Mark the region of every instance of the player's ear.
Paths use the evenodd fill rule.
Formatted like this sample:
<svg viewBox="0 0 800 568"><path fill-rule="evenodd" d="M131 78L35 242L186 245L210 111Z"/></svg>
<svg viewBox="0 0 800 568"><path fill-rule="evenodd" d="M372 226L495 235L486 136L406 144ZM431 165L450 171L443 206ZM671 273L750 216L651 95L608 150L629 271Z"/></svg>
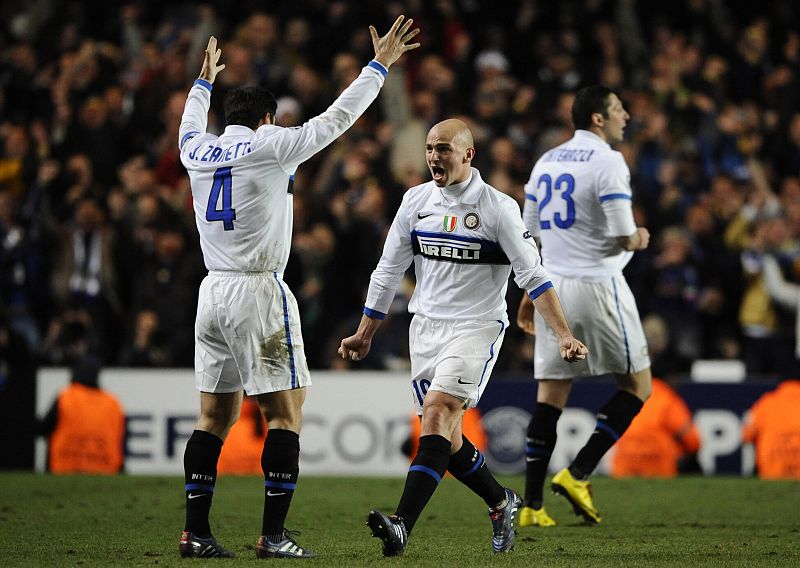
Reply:
<svg viewBox="0 0 800 568"><path fill-rule="evenodd" d="M466 149L466 154L465 163L471 162L473 159L475 155L475 148L470 147Z"/></svg>
<svg viewBox="0 0 800 568"><path fill-rule="evenodd" d="M591 118L593 126L602 127L604 123L604 117L602 113L592 113Z"/></svg>

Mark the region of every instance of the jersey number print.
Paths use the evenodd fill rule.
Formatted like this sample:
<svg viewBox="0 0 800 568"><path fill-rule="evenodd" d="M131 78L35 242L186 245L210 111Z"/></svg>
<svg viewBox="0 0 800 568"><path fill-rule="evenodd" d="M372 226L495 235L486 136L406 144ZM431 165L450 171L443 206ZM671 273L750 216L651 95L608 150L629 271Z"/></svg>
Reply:
<svg viewBox="0 0 800 568"><path fill-rule="evenodd" d="M561 175L553 182L551 176L547 174L542 175L538 180L537 187L544 187L545 194L538 207L540 222L540 226L542 230L551 229L551 221L543 218L545 209L552 199L553 190L559 191L561 198L566 204L566 216L564 217L560 211L556 212L553 216L553 221L558 228L563 229L567 229L573 225L575 221L575 203L571 195L575 188L575 178L571 175L566 173Z"/></svg>
<svg viewBox="0 0 800 568"><path fill-rule="evenodd" d="M206 221L223 221L224 231L235 230L233 222L236 218L236 213L232 206L232 166L218 168L214 173L212 185L207 206L206 217ZM222 208L217 210L217 204L222 193Z"/></svg>

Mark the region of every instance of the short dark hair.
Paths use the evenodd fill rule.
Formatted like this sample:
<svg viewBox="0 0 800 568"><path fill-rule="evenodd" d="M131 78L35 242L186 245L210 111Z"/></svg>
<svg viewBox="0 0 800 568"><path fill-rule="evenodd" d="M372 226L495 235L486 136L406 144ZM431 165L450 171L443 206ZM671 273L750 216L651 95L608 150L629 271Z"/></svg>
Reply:
<svg viewBox="0 0 800 568"><path fill-rule="evenodd" d="M608 118L609 96L616 93L612 90L606 87L598 85L594 85L579 90L576 95L571 110L573 124L576 129L588 129L592 124L592 115L599 112L604 118Z"/></svg>
<svg viewBox="0 0 800 568"><path fill-rule="evenodd" d="M268 112L274 119L277 109L277 101L272 93L263 87L256 86L234 89L225 96L223 103L226 125L243 125L255 130L259 122Z"/></svg>

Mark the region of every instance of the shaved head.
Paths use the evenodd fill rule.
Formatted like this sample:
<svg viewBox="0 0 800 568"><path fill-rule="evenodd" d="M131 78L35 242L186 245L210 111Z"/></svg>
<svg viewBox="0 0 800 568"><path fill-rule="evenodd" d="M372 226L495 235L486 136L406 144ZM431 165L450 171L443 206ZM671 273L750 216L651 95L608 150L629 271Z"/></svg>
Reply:
<svg viewBox="0 0 800 568"><path fill-rule="evenodd" d="M426 142L426 159L434 181L439 186L445 186L461 182L469 178L471 171L471 162L475 154L473 137L468 125L459 119L448 119L434 125L429 131Z"/></svg>
<svg viewBox="0 0 800 568"><path fill-rule="evenodd" d="M474 141L472 133L468 126L462 121L458 119L447 119L434 125L431 129L431 133L437 131L438 135L449 139L461 149L474 148Z"/></svg>

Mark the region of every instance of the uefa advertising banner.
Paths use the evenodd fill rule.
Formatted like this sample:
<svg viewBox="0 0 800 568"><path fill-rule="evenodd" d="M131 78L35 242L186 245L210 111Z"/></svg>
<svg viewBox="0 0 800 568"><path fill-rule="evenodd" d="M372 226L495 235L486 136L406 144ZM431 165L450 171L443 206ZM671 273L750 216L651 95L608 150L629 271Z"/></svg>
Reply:
<svg viewBox="0 0 800 568"><path fill-rule="evenodd" d="M406 373L346 372L314 372L304 408L304 423L301 441L301 469L304 474L323 475L404 476L409 461L399 450L407 437L413 406L410 378ZM118 396L127 414L127 445L126 472L142 474L178 474L182 472L183 449L196 421L199 399L192 370L157 370L107 369L101 373L101 386ZM749 474L753 468L752 448L742 447L740 434L744 415L758 397L776 386L770 383L685 383L677 388L692 411L702 440L699 462L706 474ZM531 380L510 380L497 377L490 382L479 404L489 439L486 460L497 473L523 473L525 434L535 396L535 386ZM553 472L568 464L594 430L596 410L615 392L613 381L598 379L576 382L570 400L558 424L558 441L549 466ZM68 372L62 369L42 369L37 378L37 416L42 417L68 381ZM42 472L45 462L45 444L40 439L37 443L36 468ZM599 472L608 471L606 458L599 467Z"/></svg>

